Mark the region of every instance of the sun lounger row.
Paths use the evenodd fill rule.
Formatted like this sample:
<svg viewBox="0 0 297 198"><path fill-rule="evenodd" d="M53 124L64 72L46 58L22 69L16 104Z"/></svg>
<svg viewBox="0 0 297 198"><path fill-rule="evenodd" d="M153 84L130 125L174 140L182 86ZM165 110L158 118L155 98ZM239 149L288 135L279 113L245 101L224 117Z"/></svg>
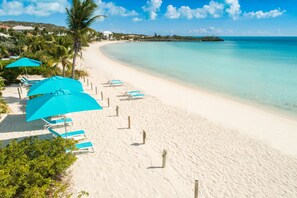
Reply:
<svg viewBox="0 0 297 198"><path fill-rule="evenodd" d="M46 123L44 127L48 129L48 131L56 137L67 138L72 138L78 140L86 139L86 134L84 130L70 131L63 133L60 134L51 127L58 126L62 126L65 124L73 124L73 120L70 118L62 119L50 120L46 118L41 119ZM94 152L93 145L92 143L88 141L89 142L81 142L75 145L78 150L87 150L92 149L93 153ZM69 152L67 149L66 152Z"/></svg>

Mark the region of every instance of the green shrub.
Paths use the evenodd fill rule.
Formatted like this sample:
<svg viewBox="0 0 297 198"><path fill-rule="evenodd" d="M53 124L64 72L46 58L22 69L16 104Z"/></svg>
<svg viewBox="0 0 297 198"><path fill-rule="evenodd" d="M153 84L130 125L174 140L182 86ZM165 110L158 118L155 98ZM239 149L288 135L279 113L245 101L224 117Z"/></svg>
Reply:
<svg viewBox="0 0 297 198"><path fill-rule="evenodd" d="M78 78L88 76L88 73L84 70L75 70L75 78L78 79Z"/></svg>
<svg viewBox="0 0 297 198"><path fill-rule="evenodd" d="M0 114L3 113L9 113L9 109L8 106L4 100L0 98ZM2 94L1 91L0 93Z"/></svg>
<svg viewBox="0 0 297 198"><path fill-rule="evenodd" d="M58 138L50 140L41 140L35 137L30 137L18 142L16 140L12 141L9 145L0 149L0 197L36 197L40 198L45 197L60 197L55 193L64 193L60 191L65 186L61 180L62 176L65 175L65 170L71 166L75 162L76 158L72 153L66 153L64 148L74 148L75 141Z"/></svg>

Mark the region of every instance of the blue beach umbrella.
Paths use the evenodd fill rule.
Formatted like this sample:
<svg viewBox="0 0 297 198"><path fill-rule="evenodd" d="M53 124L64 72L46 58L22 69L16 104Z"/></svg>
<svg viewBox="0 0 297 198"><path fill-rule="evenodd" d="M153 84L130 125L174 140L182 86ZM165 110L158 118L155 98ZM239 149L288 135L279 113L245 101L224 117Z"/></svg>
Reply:
<svg viewBox="0 0 297 198"><path fill-rule="evenodd" d="M21 58L16 61L11 63L4 68L8 68L23 67L25 67L26 74L27 76L27 72L26 67L39 67L42 63L39 61L32 59L31 59L24 57L25 58Z"/></svg>
<svg viewBox="0 0 297 198"><path fill-rule="evenodd" d="M27 102L26 111L26 120L27 122L47 117L65 114L69 113L85 111L94 110L102 110L102 107L98 104L96 100L89 95L85 93L79 92L71 92L68 90L59 90L52 93L45 94L39 97L32 99Z"/></svg>
<svg viewBox="0 0 297 198"><path fill-rule="evenodd" d="M68 90L72 92L84 92L82 84L78 81L70 78L67 78L59 76L53 76L53 77L43 80L31 86L31 87L27 95L27 96L31 96L40 94L44 94L54 92L61 89L66 90Z"/></svg>

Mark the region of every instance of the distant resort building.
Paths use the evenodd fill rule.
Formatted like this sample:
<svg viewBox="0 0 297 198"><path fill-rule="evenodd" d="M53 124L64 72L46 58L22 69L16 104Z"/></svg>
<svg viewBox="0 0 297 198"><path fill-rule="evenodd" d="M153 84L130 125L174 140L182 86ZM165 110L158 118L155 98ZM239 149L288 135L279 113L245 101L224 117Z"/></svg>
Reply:
<svg viewBox="0 0 297 198"><path fill-rule="evenodd" d="M35 29L33 27L29 26L15 26L11 28L13 29L13 30L17 32L29 31L33 31Z"/></svg>
<svg viewBox="0 0 297 198"><path fill-rule="evenodd" d="M104 31L103 33L103 37L108 40L112 40L113 38L113 33L109 31Z"/></svg>
<svg viewBox="0 0 297 198"><path fill-rule="evenodd" d="M0 25L0 29L4 29L7 30L11 28L11 27L4 25Z"/></svg>

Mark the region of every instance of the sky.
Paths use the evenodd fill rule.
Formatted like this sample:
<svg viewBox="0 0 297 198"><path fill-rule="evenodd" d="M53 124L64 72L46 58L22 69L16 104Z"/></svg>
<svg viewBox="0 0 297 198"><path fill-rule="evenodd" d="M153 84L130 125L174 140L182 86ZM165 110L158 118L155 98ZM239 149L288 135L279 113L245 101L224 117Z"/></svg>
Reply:
<svg viewBox="0 0 297 198"><path fill-rule="evenodd" d="M92 27L99 31L108 31L124 33L136 33L152 35L155 33L162 35L179 35L202 36L208 35L221 36L297 36L297 0L114 0L110 1L106 0L93 0L97 5L96 14L106 15L106 19L97 20ZM67 26L65 11L65 7L71 6L71 0L0 0L0 21L11 20L51 23L63 26Z"/></svg>

